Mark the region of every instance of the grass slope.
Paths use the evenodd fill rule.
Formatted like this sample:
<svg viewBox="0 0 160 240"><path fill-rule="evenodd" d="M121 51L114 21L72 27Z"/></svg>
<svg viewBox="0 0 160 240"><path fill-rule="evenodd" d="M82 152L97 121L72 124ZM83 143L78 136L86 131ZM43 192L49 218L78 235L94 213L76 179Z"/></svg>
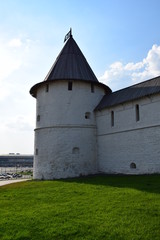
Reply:
<svg viewBox="0 0 160 240"><path fill-rule="evenodd" d="M151 176L97 176L74 179L53 181L30 181L21 183L17 183L0 187L0 239L3 240L55 240L89 239L94 240L105 239L109 240L113 239L120 240L134 240L138 239L147 240L160 240L160 175L153 175Z"/></svg>

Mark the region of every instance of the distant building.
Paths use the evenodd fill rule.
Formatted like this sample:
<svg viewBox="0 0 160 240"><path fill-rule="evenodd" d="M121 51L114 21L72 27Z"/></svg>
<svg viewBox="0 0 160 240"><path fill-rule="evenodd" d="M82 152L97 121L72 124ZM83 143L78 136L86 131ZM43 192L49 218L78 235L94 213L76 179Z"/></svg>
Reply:
<svg viewBox="0 0 160 240"><path fill-rule="evenodd" d="M141 174L160 173L160 77L155 78L112 93L109 87L99 82L90 67L70 32L67 36L67 41L48 74L43 82L38 83L32 87L30 91L31 95L37 99L36 116L35 143L34 166L34 179L51 179L72 177L97 173L122 174Z"/></svg>
<svg viewBox="0 0 160 240"><path fill-rule="evenodd" d="M11 153L8 155L0 155L0 167L33 167L33 155L22 155L18 153L19 154L15 154Z"/></svg>

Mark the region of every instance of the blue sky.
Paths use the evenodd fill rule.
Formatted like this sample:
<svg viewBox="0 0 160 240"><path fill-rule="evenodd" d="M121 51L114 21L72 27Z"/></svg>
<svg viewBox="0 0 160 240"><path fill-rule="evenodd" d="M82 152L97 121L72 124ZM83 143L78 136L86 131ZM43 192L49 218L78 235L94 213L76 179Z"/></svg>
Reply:
<svg viewBox="0 0 160 240"><path fill-rule="evenodd" d="M127 0L96 0L62 0L56 1L52 0L1 0L0 3L0 109L0 133L1 137L0 144L0 154L12 152L29 153L33 153L34 134L33 130L35 126L35 99L28 94L29 90L34 84L43 80L63 46L64 35L72 28L74 38L84 54L94 72L100 81L110 86L114 91L147 79L160 75L160 19L159 14L160 4L160 0Z"/></svg>

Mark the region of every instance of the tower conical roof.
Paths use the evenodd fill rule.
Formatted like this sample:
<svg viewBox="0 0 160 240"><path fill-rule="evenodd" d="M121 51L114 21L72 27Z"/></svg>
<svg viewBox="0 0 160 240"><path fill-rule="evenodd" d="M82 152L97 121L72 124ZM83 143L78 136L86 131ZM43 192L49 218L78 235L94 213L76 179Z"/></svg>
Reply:
<svg viewBox="0 0 160 240"><path fill-rule="evenodd" d="M45 79L45 81L56 80L81 80L86 81L99 82L98 81L95 75L92 70L83 54L75 41L71 35L70 37L61 51L53 65Z"/></svg>
<svg viewBox="0 0 160 240"><path fill-rule="evenodd" d="M30 90L30 94L36 98L36 94L37 90L41 85L55 81L63 80L76 81L82 81L94 83L94 84L103 86L103 87L106 91L107 92L111 92L111 89L107 86L99 82L96 77L92 70L83 54L75 41L72 36L71 31L66 35L68 40L67 41L57 58L46 77L43 82L38 83L33 86ZM68 36L69 33L69 38Z"/></svg>

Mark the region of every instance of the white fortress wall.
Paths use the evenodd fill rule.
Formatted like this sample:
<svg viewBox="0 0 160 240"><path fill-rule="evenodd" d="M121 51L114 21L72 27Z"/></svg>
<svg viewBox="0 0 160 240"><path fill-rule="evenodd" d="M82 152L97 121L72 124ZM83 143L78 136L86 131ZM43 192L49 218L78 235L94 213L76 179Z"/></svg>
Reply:
<svg viewBox="0 0 160 240"><path fill-rule="evenodd" d="M99 169L101 172L112 173L136 174L155 173L160 172L160 94L158 94L153 96L147 97L141 99L126 103L110 108L99 111L96 112L97 130L98 154ZM136 105L139 105L139 119L137 122L136 115ZM114 113L114 126L111 126L111 111L115 112Z"/></svg>
<svg viewBox="0 0 160 240"><path fill-rule="evenodd" d="M37 92L37 122L35 132L35 147L34 170L34 178L41 179L47 179L71 177L82 175L85 175L97 172L97 154L96 131L95 115L93 110L101 99L104 94L104 89L98 86L94 85L94 92L91 92L91 84L80 81L72 82L72 90L68 90L68 81L62 81L55 81L49 84L48 92L46 92L46 86L44 85L39 88Z"/></svg>
<svg viewBox="0 0 160 240"><path fill-rule="evenodd" d="M36 115L40 115L41 120L37 123L37 127L46 126L44 127L50 126L56 124L90 124L95 124L95 118L93 114L94 109L101 99L105 93L104 89L99 86L94 86L95 89L93 93L91 91L91 83L86 83L82 81L72 81L72 90L68 90L68 81L60 80L62 81L54 81L51 83L49 83L49 88L47 93L45 89L47 87L44 85L38 88L37 97ZM85 119L85 113L90 111L91 115L90 120Z"/></svg>
<svg viewBox="0 0 160 240"><path fill-rule="evenodd" d="M38 155L35 159L35 165L38 164L35 168L34 177L40 179L46 179L61 178L72 177L94 173L97 171L96 152L96 143L93 134L95 134L95 128L93 127L88 128L80 127L66 127L56 128L52 127L54 128L43 129L36 131L36 140L37 140L36 144L39 150ZM50 143L46 148L49 141Z"/></svg>

